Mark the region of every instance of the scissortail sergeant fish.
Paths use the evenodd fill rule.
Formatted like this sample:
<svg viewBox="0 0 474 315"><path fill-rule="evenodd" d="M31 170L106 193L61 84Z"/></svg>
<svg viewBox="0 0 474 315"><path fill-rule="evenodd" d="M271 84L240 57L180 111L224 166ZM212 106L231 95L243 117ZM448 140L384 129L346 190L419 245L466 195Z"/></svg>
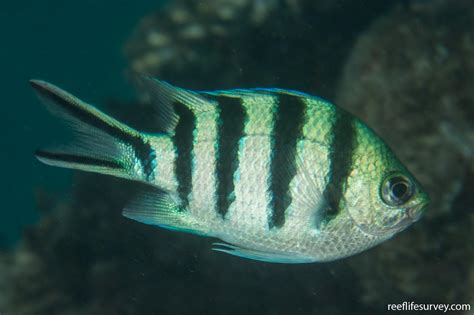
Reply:
<svg viewBox="0 0 474 315"><path fill-rule="evenodd" d="M52 84L38 80L31 80L31 84L43 102L52 113L64 119L75 132L77 140L67 146L51 150L36 150L36 156L40 161L50 165L110 175L148 184L146 189L128 204L122 212L125 217L144 223L174 230L218 238L224 243L214 243L214 250L250 259L281 263L304 263L334 260L360 252L388 239L418 219L429 203L429 198L415 179L380 138L360 120L342 109L320 98L292 90L259 88L203 92L186 90L155 79L143 77L140 85L149 97L156 113L156 122L162 133L140 132L111 117Z"/></svg>

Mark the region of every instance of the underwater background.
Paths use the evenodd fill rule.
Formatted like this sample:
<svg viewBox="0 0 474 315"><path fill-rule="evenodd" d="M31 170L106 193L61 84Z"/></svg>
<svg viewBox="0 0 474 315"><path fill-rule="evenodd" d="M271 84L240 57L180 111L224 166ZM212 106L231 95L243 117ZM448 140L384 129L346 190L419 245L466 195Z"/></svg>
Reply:
<svg viewBox="0 0 474 315"><path fill-rule="evenodd" d="M417 303L474 303L474 0L379 1L269 0L82 1L78 2L51 0L3 3L0 15L3 43L0 55L2 66L2 160L4 179L1 190L3 204L0 214L0 314L388 314L387 304L413 301ZM330 100L361 118L382 136L428 191L433 202L423 218L401 234L369 251L336 262L304 265L280 265L240 259L210 251L212 240L150 227L123 218L120 211L137 189L137 184L109 177L51 168L38 163L32 153L37 146L55 141L61 144L64 130L42 107L27 83L31 77L53 82L133 126L154 131L149 108L138 102L130 78L135 72L152 75L182 87L205 90L256 87L279 87L304 91Z"/></svg>

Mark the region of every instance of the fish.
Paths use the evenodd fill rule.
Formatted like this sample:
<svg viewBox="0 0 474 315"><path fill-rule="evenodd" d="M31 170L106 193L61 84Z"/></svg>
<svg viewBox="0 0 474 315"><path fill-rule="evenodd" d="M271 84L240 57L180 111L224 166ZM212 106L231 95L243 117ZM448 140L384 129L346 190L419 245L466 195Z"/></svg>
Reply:
<svg viewBox="0 0 474 315"><path fill-rule="evenodd" d="M143 76L138 80L140 89L152 106L158 132L143 132L129 126L56 86L41 80L30 80L31 85L42 102L51 113L64 120L74 133L75 138L70 144L50 149L39 148L35 152L37 159L48 165L114 176L146 184L123 209L122 216L142 223L167 229L215 238L221 241L213 243L213 250L244 258L273 263L307 263L331 261L354 255L387 240L419 219L428 207L429 197L420 184L379 136L361 120L343 109L321 98L293 90L264 88L205 91L195 91L177 87L157 79Z"/></svg>

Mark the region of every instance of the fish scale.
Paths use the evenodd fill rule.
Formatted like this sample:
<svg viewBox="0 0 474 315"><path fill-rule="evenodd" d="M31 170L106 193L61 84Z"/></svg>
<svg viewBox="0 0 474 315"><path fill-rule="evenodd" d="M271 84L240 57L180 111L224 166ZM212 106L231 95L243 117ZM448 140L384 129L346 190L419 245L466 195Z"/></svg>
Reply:
<svg viewBox="0 0 474 315"><path fill-rule="evenodd" d="M215 192L217 211L223 219L225 219L231 205L235 200L235 186L234 175L238 169L240 164L239 151L239 142L244 135L244 129L245 125L248 121L247 113L242 103L242 99L238 97L232 97L221 95L206 95L217 103L218 114L216 118L218 127L215 143L217 145L215 174L216 180Z"/></svg>
<svg viewBox="0 0 474 315"><path fill-rule="evenodd" d="M273 131L270 138L272 138L270 180L269 184L271 193L271 206L268 222L270 228L280 228L285 224L286 218L286 212L291 205L293 197L291 193L290 186L292 180L296 174L297 170L297 145L303 134L303 126L307 119L305 115L307 105L304 99L299 96L281 92L277 94L276 104L273 111L274 123Z"/></svg>
<svg viewBox="0 0 474 315"><path fill-rule="evenodd" d="M182 89L152 78L143 77L138 80L155 108L157 124L162 133L151 134L138 131L122 123L55 86L43 81L32 80L31 84L51 112L65 120L78 136L77 142L56 149L38 150L36 154L39 160L50 165L99 173L145 183L146 187L123 209L123 215L136 221L178 231L216 237L227 243L215 243L214 250L245 258L275 263L303 263L334 260L360 252L388 239L419 219L429 203L429 198L420 185L389 148L369 127L355 117L329 102L301 92L281 89L257 89L199 92Z"/></svg>
<svg viewBox="0 0 474 315"><path fill-rule="evenodd" d="M269 207L271 198L268 183L270 172L270 163L272 140L270 136L273 126L273 111L276 97L264 95L250 96L247 95L242 97L242 105L245 109L247 116L247 121L244 128L245 135L239 143L238 151L239 167L236 171L238 175L234 184L235 194L235 201L231 204L228 215L229 224L236 224L244 226L250 224L259 230L266 230L268 226Z"/></svg>
<svg viewBox="0 0 474 315"><path fill-rule="evenodd" d="M215 145L215 140L217 137L217 110L215 106L209 106L209 110L202 114L197 116L196 121L196 128L193 134L194 147L192 165L192 190L189 197L190 201L189 208L190 213L204 219L216 217L216 198L215 194L216 178L215 174L217 149ZM205 181L206 185L202 185Z"/></svg>
<svg viewBox="0 0 474 315"><path fill-rule="evenodd" d="M178 182L174 170L174 162L176 158L176 152L173 143L171 139L167 137L150 137L150 144L153 148L158 149L161 153L156 157L155 177L153 181L153 184L164 189L165 191L173 192L177 191L178 187Z"/></svg>
<svg viewBox="0 0 474 315"><path fill-rule="evenodd" d="M323 205L322 201L313 197L320 195L327 183L326 182L330 164L328 147L314 142L302 139L298 142L297 153L300 161L296 165L297 169L296 174L290 185L290 191L293 201L290 208L287 212L286 222L282 229L296 230L294 229L305 227L312 229L316 226L318 211ZM302 224L302 222L313 222L314 226L307 224Z"/></svg>

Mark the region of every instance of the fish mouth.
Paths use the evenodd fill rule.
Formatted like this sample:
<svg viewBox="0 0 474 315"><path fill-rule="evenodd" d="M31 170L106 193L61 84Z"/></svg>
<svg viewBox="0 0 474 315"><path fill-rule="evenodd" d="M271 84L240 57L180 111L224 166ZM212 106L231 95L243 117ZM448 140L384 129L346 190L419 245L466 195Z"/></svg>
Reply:
<svg viewBox="0 0 474 315"><path fill-rule="evenodd" d="M420 204L410 207L407 211L407 215L411 222L415 222L419 220L424 212L425 212L428 205L428 203L420 203Z"/></svg>
<svg viewBox="0 0 474 315"><path fill-rule="evenodd" d="M409 226L411 224L419 220L426 209L428 205L428 203L422 202L407 209L406 214L406 215L399 223L394 226L393 226L391 230L395 232L399 232L403 230Z"/></svg>
<svg viewBox="0 0 474 315"><path fill-rule="evenodd" d="M421 202L421 203L414 205L406 210L404 217L398 223L393 226L389 228L380 230L381 231L376 231L370 228L369 225L363 224L357 224L361 230L368 234L375 235L375 236L392 235L398 233L405 229L410 225L415 222L419 220L429 204L426 202Z"/></svg>

